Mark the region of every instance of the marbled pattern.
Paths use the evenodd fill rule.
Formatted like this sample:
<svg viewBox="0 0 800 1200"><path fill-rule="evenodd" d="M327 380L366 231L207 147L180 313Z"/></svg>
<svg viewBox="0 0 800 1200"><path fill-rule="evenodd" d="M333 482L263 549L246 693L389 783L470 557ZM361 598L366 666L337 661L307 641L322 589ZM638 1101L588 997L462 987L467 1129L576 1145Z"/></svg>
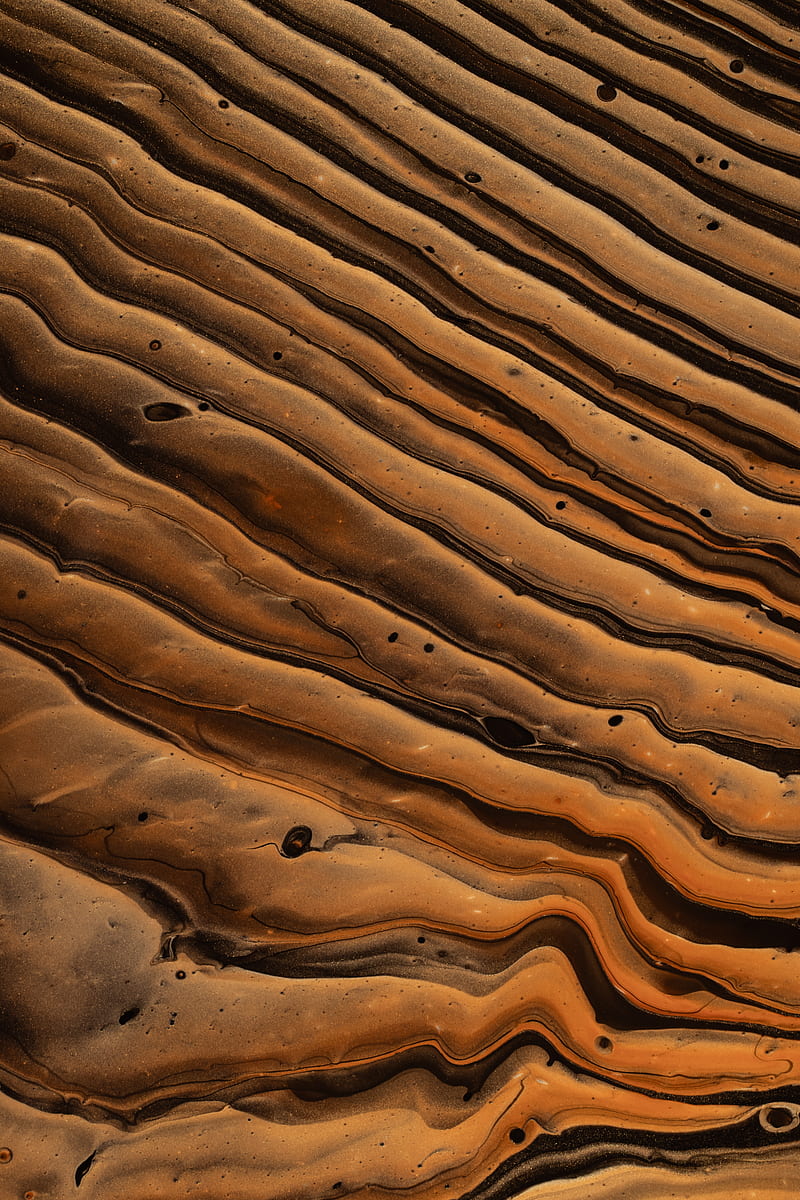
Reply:
<svg viewBox="0 0 800 1200"><path fill-rule="evenodd" d="M800 320L800 16L789 0L258 0L0 0L0 947L0 1197L4 1200L400 1200L645 1200L791 1197L800 1165Z"/></svg>

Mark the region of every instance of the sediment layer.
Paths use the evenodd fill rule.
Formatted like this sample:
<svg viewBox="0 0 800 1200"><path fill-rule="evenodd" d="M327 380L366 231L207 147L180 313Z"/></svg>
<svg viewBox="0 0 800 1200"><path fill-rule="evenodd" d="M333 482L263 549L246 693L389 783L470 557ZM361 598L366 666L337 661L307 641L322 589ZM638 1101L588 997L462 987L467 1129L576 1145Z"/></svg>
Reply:
<svg viewBox="0 0 800 1200"><path fill-rule="evenodd" d="M0 0L0 946L0 1194L19 1200L316 1200L341 1196L553 1200L794 1195L800 1125L800 466L800 185L800 21L783 0L558 0L258 0Z"/></svg>

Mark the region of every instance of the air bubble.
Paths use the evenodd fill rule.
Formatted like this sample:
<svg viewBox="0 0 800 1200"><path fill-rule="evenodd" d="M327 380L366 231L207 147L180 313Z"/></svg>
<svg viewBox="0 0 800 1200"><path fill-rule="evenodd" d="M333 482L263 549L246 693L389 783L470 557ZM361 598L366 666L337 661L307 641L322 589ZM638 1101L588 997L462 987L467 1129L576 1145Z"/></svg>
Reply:
<svg viewBox="0 0 800 1200"><path fill-rule="evenodd" d="M509 1132L509 1139L515 1144L520 1144L525 1141L525 1133L523 1129L519 1127L514 1127Z"/></svg>
<svg viewBox="0 0 800 1200"><path fill-rule="evenodd" d="M800 1125L800 1106L789 1102L766 1105L759 1111L759 1120L763 1129L770 1133L785 1134L791 1132Z"/></svg>
<svg viewBox="0 0 800 1200"><path fill-rule="evenodd" d="M285 857L292 858L298 857L310 849L311 840L313 835L311 829L306 826L297 826L288 832L284 838L281 847L281 852Z"/></svg>
<svg viewBox="0 0 800 1200"><path fill-rule="evenodd" d="M535 735L520 724L507 718L501 717L489 716L482 718L482 723L489 736L498 744L507 748L519 748L535 744L536 740Z"/></svg>
<svg viewBox="0 0 800 1200"><path fill-rule="evenodd" d="M17 152L17 146L13 143L10 142L0 145L0 160L8 161L14 157Z"/></svg>
<svg viewBox="0 0 800 1200"><path fill-rule="evenodd" d="M481 175L475 172L471 171L466 173L464 177L467 182L474 183L478 183L482 181Z"/></svg>
<svg viewBox="0 0 800 1200"><path fill-rule="evenodd" d="M147 420L155 422L163 422L186 416L192 415L189 410L180 405L172 403L156 403L147 406L144 410L144 415Z"/></svg>
<svg viewBox="0 0 800 1200"><path fill-rule="evenodd" d="M603 83L599 85L596 90L597 97L604 102L611 102L617 98L617 90L611 85Z"/></svg>

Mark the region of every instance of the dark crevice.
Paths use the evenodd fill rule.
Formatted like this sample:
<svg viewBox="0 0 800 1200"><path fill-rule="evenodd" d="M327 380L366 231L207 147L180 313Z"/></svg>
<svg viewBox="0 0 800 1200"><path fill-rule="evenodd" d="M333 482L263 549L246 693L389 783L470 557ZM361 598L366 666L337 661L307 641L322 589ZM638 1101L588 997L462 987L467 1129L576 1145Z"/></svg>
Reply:
<svg viewBox="0 0 800 1200"><path fill-rule="evenodd" d="M95 1150L84 1160L77 1166L75 1173L75 1180L76 1188L80 1186L83 1180L90 1169L98 1152Z"/></svg>

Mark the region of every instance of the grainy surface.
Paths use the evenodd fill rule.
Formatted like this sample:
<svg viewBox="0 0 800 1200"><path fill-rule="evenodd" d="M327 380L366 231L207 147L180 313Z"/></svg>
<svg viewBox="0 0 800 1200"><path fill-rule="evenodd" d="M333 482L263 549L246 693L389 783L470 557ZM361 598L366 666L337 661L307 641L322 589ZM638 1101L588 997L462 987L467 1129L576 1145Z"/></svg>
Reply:
<svg viewBox="0 0 800 1200"><path fill-rule="evenodd" d="M0 952L0 1200L327 1200L334 1197L499 1200L766 1200L794 1195L800 1160L800 584L800 321L800 16L789 0L358 0L0 0Z"/></svg>

